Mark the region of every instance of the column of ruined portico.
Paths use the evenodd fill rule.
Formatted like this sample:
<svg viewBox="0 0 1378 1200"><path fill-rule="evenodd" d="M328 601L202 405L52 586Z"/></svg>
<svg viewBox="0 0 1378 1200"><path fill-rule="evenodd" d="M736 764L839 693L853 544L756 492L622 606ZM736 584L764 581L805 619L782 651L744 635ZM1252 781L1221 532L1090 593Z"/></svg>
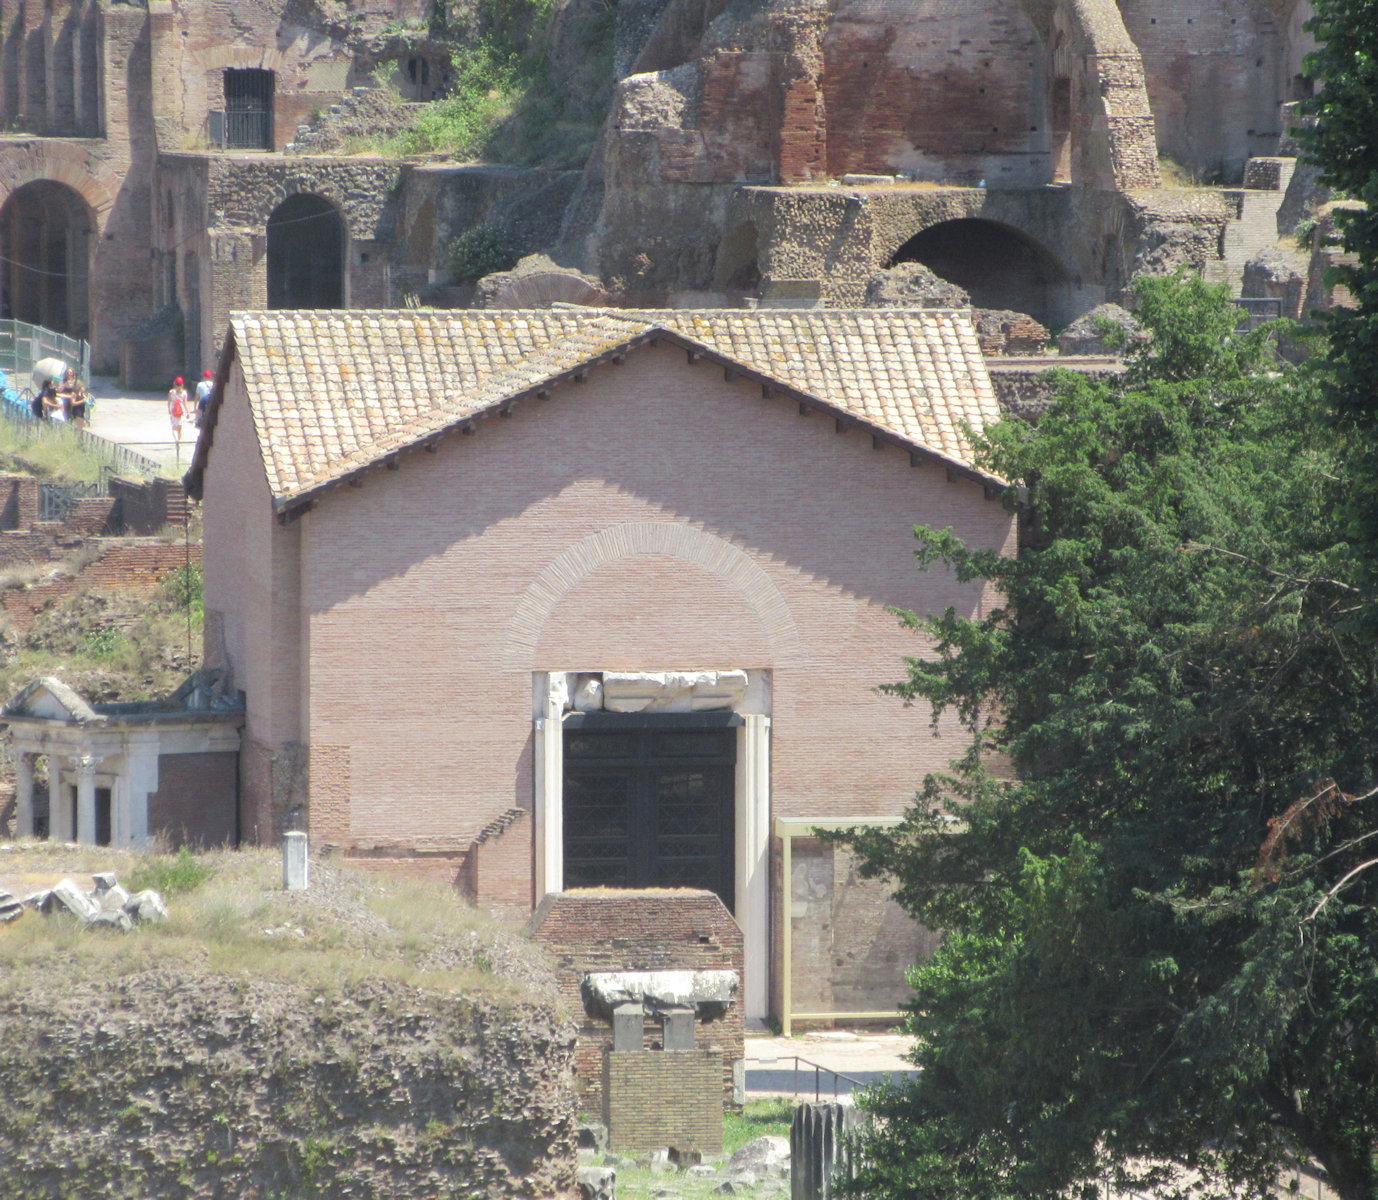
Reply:
<svg viewBox="0 0 1378 1200"><path fill-rule="evenodd" d="M35 755L25 752L21 752L16 755L16 804L15 835L19 838L28 838L34 835L33 786L33 768Z"/></svg>

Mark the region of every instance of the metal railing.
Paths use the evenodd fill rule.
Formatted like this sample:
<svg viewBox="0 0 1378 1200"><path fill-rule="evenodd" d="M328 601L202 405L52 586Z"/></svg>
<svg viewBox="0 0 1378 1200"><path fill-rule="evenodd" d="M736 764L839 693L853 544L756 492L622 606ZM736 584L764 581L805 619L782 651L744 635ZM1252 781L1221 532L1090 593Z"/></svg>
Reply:
<svg viewBox="0 0 1378 1200"><path fill-rule="evenodd" d="M11 375L11 386L29 385L34 365L45 357L55 357L76 368L79 377L84 381L90 381L90 347L86 341L18 320L0 319L0 369Z"/></svg>
<svg viewBox="0 0 1378 1200"><path fill-rule="evenodd" d="M800 1063L813 1070L813 1089L815 1103L819 1100L822 1094L821 1085L823 1075L830 1076L832 1083L831 1095L835 1098L838 1094L838 1081L844 1081L850 1085L848 1091L865 1086L865 1082L856 1078L796 1055L779 1055L774 1057L760 1058L747 1060L748 1065L752 1063L769 1065L782 1061L790 1061L795 1064L790 1073L791 1079L790 1096L797 1098L800 1091L798 1080L801 1074L807 1076L807 1072L801 1072L799 1068ZM786 1089L778 1089L782 1095Z"/></svg>
<svg viewBox="0 0 1378 1200"><path fill-rule="evenodd" d="M28 402L32 397L31 389L23 389L20 394L22 398L19 404L0 402L0 417L24 426L30 437L75 439L82 447L105 461L110 467L110 473L126 473L137 476L155 476L168 474L165 463L86 429L78 429L71 423L34 419ZM194 446L194 442L187 445L186 456L188 463ZM181 456L179 452L177 465L181 466Z"/></svg>

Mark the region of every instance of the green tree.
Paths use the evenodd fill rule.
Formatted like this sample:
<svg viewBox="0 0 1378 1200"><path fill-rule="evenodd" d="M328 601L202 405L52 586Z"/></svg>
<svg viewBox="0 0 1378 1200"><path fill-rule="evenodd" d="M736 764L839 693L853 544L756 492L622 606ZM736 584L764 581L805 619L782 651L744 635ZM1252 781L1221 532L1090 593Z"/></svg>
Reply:
<svg viewBox="0 0 1378 1200"><path fill-rule="evenodd" d="M1378 688L1373 650L1348 628L1357 598L1332 515L1340 493L1334 438L1312 372L1277 365L1263 333L1237 336L1227 295L1198 281L1144 281L1138 308L1154 336L1119 388L1065 375L1055 406L1034 426L1008 421L990 431L983 453L1024 507L1023 547L1017 559L966 549L951 532L919 527L920 563L945 563L962 578L988 580L1004 599L985 619L905 617L933 637L934 655L911 660L896 695L959 712L972 728L971 751L949 776L930 779L899 829L847 834L868 872L892 878L899 901L922 922L948 932L935 958L913 970L917 1081L872 1098L879 1121L858 1186L869 1194L983 1198L1058 1195L1101 1178L1147 1187L1192 1170L1221 1185L1264 1193L1290 1156L1319 1161L1345 1200L1373 1200L1378 1085L1378 871L1360 868L1378 849L1368 805L1325 782L1334 777L1356 792L1373 787Z"/></svg>
<svg viewBox="0 0 1378 1200"><path fill-rule="evenodd" d="M1378 0L1314 0L1314 16L1306 26L1320 44L1307 60L1307 70L1322 82L1319 94L1301 106L1310 122L1298 131L1305 156L1320 168L1322 182L1365 204L1335 214L1344 249L1358 256L1356 264L1334 269L1354 297L1355 307L1331 311L1328 322L1335 376L1329 396L1333 414L1348 441L1351 487L1346 496L1347 533L1361 551L1362 582L1369 599L1365 615L1371 632L1378 628L1378 607L1371 602L1378 589L1378 379L1378 135Z"/></svg>

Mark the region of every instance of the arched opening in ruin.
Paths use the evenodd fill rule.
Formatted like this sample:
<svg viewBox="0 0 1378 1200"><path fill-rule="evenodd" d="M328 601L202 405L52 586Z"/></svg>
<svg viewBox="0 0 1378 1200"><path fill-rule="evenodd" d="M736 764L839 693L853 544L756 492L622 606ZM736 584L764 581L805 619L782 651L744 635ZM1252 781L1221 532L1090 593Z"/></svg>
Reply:
<svg viewBox="0 0 1378 1200"><path fill-rule="evenodd" d="M339 210L326 199L307 193L299 193L288 198L276 207L267 222L267 263L268 307L274 309L290 308L313 309L345 307L344 287L345 227Z"/></svg>
<svg viewBox="0 0 1378 1200"><path fill-rule="evenodd" d="M0 208L0 317L16 319L80 338L89 337L89 274L94 221L87 203L74 189L50 180L36 180L14 191Z"/></svg>
<svg viewBox="0 0 1378 1200"><path fill-rule="evenodd" d="M759 291L761 280L758 257L759 237L756 225L749 221L736 227L721 240L718 247L714 271L714 290L743 295L754 295Z"/></svg>
<svg viewBox="0 0 1378 1200"><path fill-rule="evenodd" d="M908 262L921 262L941 277L966 289L977 308L1006 309L1027 313L1046 325L1058 325L1068 319L1073 299L1071 277L1036 240L1017 230L984 219L964 218L943 222L923 230L905 242L885 265L889 267Z"/></svg>

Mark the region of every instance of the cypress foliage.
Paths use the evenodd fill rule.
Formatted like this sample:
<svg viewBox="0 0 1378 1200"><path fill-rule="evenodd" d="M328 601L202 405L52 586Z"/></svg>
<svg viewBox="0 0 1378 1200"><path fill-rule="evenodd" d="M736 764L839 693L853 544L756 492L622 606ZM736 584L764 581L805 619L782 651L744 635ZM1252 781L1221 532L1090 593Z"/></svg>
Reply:
<svg viewBox="0 0 1378 1200"><path fill-rule="evenodd" d="M1139 312L1155 336L1118 387L1064 376L1056 405L1035 427L1009 421L988 433L985 464L1012 483L1007 502L1024 504L1023 551L1014 559L968 550L949 531L918 527L919 560L992 582L1004 600L985 618L906 616L937 643L891 691L905 700L958 711L972 727L971 753L945 777L930 778L899 829L847 834L869 873L889 876L907 910L948 935L934 959L914 969L910 1019L922 1072L912 1085L872 1096L878 1121L856 1189L867 1194L980 1200L1061 1194L1103 1180L1141 1188L1201 1178L1227 1195L1268 1193L1281 1163L1317 1160L1345 1200L1371 1200L1378 1192L1373 1140L1378 1117L1378 874L1373 800L1378 660L1358 626L1354 555L1333 514L1346 503L1345 457L1315 370L1277 362L1264 332L1239 336L1227 295L1195 279L1142 281Z"/></svg>

